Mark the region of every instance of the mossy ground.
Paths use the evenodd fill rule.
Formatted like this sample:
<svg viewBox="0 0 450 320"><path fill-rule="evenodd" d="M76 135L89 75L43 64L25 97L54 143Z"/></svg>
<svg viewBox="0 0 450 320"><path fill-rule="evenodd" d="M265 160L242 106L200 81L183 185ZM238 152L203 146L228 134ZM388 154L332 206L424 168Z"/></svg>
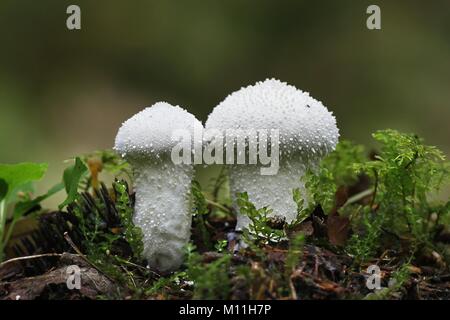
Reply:
<svg viewBox="0 0 450 320"><path fill-rule="evenodd" d="M20 298L25 299L248 299L450 299L450 201L437 201L435 196L449 183L450 168L442 153L434 147L425 145L417 136L386 130L375 133L374 137L380 144L379 151L368 154L364 148L342 140L336 150L325 159L318 170L309 172L304 177L309 195L301 195L298 190L293 190L293 199L298 205L298 219L289 224L274 215L270 208L255 208L245 193L239 195L238 205L241 213L248 215L252 223L248 229L239 234L234 231L236 211L217 195L227 182L226 171L214 178L210 189L202 190L199 183L193 182L193 218L191 242L186 248L186 263L176 272L164 275L147 268L142 256L142 233L132 222L134 202L132 188L123 180L116 180L109 189L97 178L100 171L130 180L130 168L112 152L99 152L78 158L74 165L65 171L63 181L68 197L57 211L44 210L34 196L17 200L15 207L27 208L7 224L29 220L37 222L31 232L10 239L7 246L7 260L0 264L0 297L6 299ZM93 281L82 282L83 290L69 290L61 273L71 264L80 265ZM376 279L370 271L379 267L380 289L372 289ZM308 197L308 207L304 206L304 196Z"/></svg>

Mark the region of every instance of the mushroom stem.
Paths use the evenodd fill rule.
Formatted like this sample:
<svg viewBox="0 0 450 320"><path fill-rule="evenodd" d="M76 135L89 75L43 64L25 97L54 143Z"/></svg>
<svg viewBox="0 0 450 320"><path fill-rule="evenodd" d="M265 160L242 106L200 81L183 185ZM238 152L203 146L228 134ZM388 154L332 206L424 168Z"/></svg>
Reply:
<svg viewBox="0 0 450 320"><path fill-rule="evenodd" d="M258 209L267 206L273 210L272 215L284 217L287 223L289 223L296 219L298 210L297 205L293 199L292 189L297 188L306 195L304 184L301 179L305 172L305 165L299 161L284 161L276 175L268 176L260 175L260 166L242 165L234 165L229 170L230 186L233 202L236 206L236 194L245 191L247 192L249 199ZM240 230L250 224L250 220L247 216L240 214L239 208L235 208L238 213L236 229ZM304 206L307 206L307 200L305 195Z"/></svg>
<svg viewBox="0 0 450 320"><path fill-rule="evenodd" d="M176 165L171 162L163 163L156 163L141 162L133 163L134 171L134 181L136 194L134 223L142 229L144 236L144 254L151 268L161 271L173 270L180 266L183 260L185 244L189 242L191 221L190 204L190 187L194 172L192 165Z"/></svg>
<svg viewBox="0 0 450 320"><path fill-rule="evenodd" d="M196 143L200 143L195 138L195 128L202 128L202 124L191 114L177 106L172 106L165 102L158 102L136 114L123 123L117 134L115 142L115 150L132 165L134 173L134 183L136 194L134 223L142 229L144 237L144 254L150 267L159 271L173 271L181 265L184 257L184 246L189 242L191 222L191 214L189 197L191 188L191 182L194 172L190 156L194 154ZM186 149L182 148L183 154L182 161L173 158L181 143ZM178 133L182 133L180 143ZM189 148L186 142L191 142ZM194 149L191 148L194 141Z"/></svg>

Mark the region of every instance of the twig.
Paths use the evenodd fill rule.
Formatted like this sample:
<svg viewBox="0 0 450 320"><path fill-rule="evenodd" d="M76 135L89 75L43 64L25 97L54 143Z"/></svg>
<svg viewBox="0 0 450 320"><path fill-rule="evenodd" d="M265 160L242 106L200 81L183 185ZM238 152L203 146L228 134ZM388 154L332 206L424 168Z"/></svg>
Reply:
<svg viewBox="0 0 450 320"><path fill-rule="evenodd" d="M10 259L1 263L0 264L0 268L10 263L18 261L34 259L46 257L60 257L64 254L56 253L46 253L44 254L40 254L28 256L18 257Z"/></svg>
<svg viewBox="0 0 450 320"><path fill-rule="evenodd" d="M208 204L221 210L229 214L231 213L231 210L220 204L211 200L207 199L205 199L207 204Z"/></svg>
<svg viewBox="0 0 450 320"><path fill-rule="evenodd" d="M98 271L106 276L111 282L115 282L116 281L97 267L97 266L87 259L87 258L81 251L74 243L66 231L64 234L64 235L65 240L67 241L69 245L73 248L78 255L91 266Z"/></svg>
<svg viewBox="0 0 450 320"><path fill-rule="evenodd" d="M70 237L67 232L64 232L64 237L65 239L72 248L73 248L75 252L81 256L84 260L90 264L91 264L81 251L74 243Z"/></svg>
<svg viewBox="0 0 450 320"><path fill-rule="evenodd" d="M136 284L133 277L133 273L129 271L123 266L121 266L122 270L128 275L130 279L133 284L134 287L137 288Z"/></svg>
<svg viewBox="0 0 450 320"><path fill-rule="evenodd" d="M121 258L117 256L116 255L116 260L120 262L137 268L142 270L143 271L149 272L160 278L161 277L162 277L161 275L154 271L142 266L131 262Z"/></svg>
<svg viewBox="0 0 450 320"><path fill-rule="evenodd" d="M293 276L292 273L289 277L289 287L291 295L291 298L294 300L298 300L298 298L295 287L293 283Z"/></svg>

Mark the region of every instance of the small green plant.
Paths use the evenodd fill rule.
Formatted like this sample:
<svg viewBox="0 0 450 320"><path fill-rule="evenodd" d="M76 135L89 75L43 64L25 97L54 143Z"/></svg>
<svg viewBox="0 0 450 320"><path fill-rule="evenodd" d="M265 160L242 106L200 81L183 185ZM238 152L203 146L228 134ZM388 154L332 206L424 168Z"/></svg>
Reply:
<svg viewBox="0 0 450 320"><path fill-rule="evenodd" d="M128 267L133 267L142 260L141 256L143 249L143 235L141 229L133 224L134 205L131 200L127 183L122 180L117 180L113 183L111 192L105 185L87 184L91 187L86 190L86 181L93 181L93 175L99 174L90 163L89 168L81 158L75 157L75 163L64 171L63 180L67 195L65 201L60 205L60 209L67 207L67 211L74 216L76 224L68 230L74 229L72 234L76 235L82 252L90 262L103 272L113 278L132 287L136 287L132 273L128 271ZM99 167L104 165L100 162ZM114 167L114 164L109 164ZM105 155L106 153L99 153Z"/></svg>
<svg viewBox="0 0 450 320"><path fill-rule="evenodd" d="M367 158L364 147L361 145L355 144L347 140L341 140L337 145L335 150L326 157L322 162L322 167L325 167L332 175L334 183L338 186L350 185L356 182L358 177L353 169L353 165L366 162Z"/></svg>
<svg viewBox="0 0 450 320"><path fill-rule="evenodd" d="M303 254L303 249L305 242L305 235L301 232L297 234L290 240L289 247L285 262L285 274L290 275L294 270L297 266Z"/></svg>
<svg viewBox="0 0 450 320"><path fill-rule="evenodd" d="M433 235L433 231L428 228L429 217L433 210L433 206L428 199L431 192L436 193L450 177L450 167L442 152L435 147L424 145L423 140L415 135L400 133L394 130L377 131L373 136L381 145L381 151L375 160L354 165L355 171L364 173L370 176L374 184L374 193L372 203L377 205L377 214L383 216L382 225L378 227L400 236L411 236L415 246L426 245ZM449 212L445 212L440 215L445 216Z"/></svg>
<svg viewBox="0 0 450 320"><path fill-rule="evenodd" d="M110 199L104 186L100 191L96 191L96 197L89 196L85 193L77 196L75 201L69 204L69 213L73 214L77 219L77 228L81 234L81 246L89 261L110 276L123 281L128 281L127 274L121 272L134 263L140 263L142 259L141 256L143 249L143 235L141 229L134 225L132 217L133 213L133 208L129 194L127 184L123 181L117 181L113 183L113 187L115 202Z"/></svg>
<svg viewBox="0 0 450 320"><path fill-rule="evenodd" d="M207 248L211 248L211 242L210 235L207 228L206 219L210 212L208 208L207 201L201 189L200 184L196 181L192 181L192 187L191 191L193 200L193 207L192 211L194 226L198 229L202 239L203 245Z"/></svg>
<svg viewBox="0 0 450 320"><path fill-rule="evenodd" d="M305 207L304 202L305 204L305 201L302 192L297 188L293 190L293 199L297 206L297 216L295 220L291 223L292 226L297 225L301 223L309 217L312 212L312 206Z"/></svg>
<svg viewBox="0 0 450 320"><path fill-rule="evenodd" d="M83 160L85 163L89 163L91 159L98 160L101 165L101 171L105 170L104 171L115 176L120 174L124 174L130 178L132 177L130 165L113 150L99 150L94 152L87 154L83 156Z"/></svg>
<svg viewBox="0 0 450 320"><path fill-rule="evenodd" d="M385 300L390 298L394 294L400 290L407 282L410 278L410 264L405 262L400 268L393 272L387 288L383 288L376 292L368 294L364 299L367 300Z"/></svg>
<svg viewBox="0 0 450 320"><path fill-rule="evenodd" d="M33 191L32 182L39 180L43 177L47 170L47 164L29 163L20 163L18 164L0 164L0 263L4 258L4 251L14 229L15 224L29 211L38 205L42 201L56 193L63 188L63 184L58 184L52 188L45 194L33 199L30 194ZM7 229L6 225L9 211L8 210L12 205L11 220Z"/></svg>
<svg viewBox="0 0 450 320"><path fill-rule="evenodd" d="M201 255L195 251L196 247L190 243L187 247L187 270L186 272L188 279L192 281L194 288L193 299L225 299L229 298L230 288L229 269L231 261L231 254L224 254L216 260L209 263L203 263Z"/></svg>
<svg viewBox="0 0 450 320"><path fill-rule="evenodd" d="M355 233L350 239L346 247L347 252L354 257L355 264L358 265L368 260L375 255L377 249L379 248L380 244L379 238L382 232L381 226L382 227L384 220L384 215L374 215L370 208L364 207L361 214L361 219L359 227L360 227L364 230L360 233Z"/></svg>
<svg viewBox="0 0 450 320"><path fill-rule="evenodd" d="M75 201L78 195L78 190L80 182L84 175L88 172L88 168L80 158L76 156L74 165L71 166L65 169L63 176L63 181L67 196L63 203L59 204L59 209L63 208L74 201Z"/></svg>
<svg viewBox="0 0 450 320"><path fill-rule="evenodd" d="M226 249L228 243L227 240L219 240L216 244L215 246L215 250L220 253L224 252Z"/></svg>
<svg viewBox="0 0 450 320"><path fill-rule="evenodd" d="M352 143L343 139L336 147L336 149L323 159L319 167L313 170L307 170L305 177L305 185L308 191L311 203L310 206L314 206L320 204L325 213L329 213L335 204L335 196L336 192L340 186L349 186L357 181L357 174L354 170L354 165L364 163L366 160L363 147Z"/></svg>
<svg viewBox="0 0 450 320"><path fill-rule="evenodd" d="M116 179L123 178L127 178L130 182L132 179L132 171L130 165L115 152L112 150L106 149L108 150L100 150L89 153L82 156L81 159L85 165L86 164L89 169L89 175L84 175L79 183L82 190L86 191L91 188L96 189L99 187L100 173L105 172Z"/></svg>
<svg viewBox="0 0 450 320"><path fill-rule="evenodd" d="M319 205L320 204L324 211L324 212L329 213L333 207L335 203L335 195L337 188L335 182L334 177L330 170L323 164L316 173L311 170L307 170L305 177L305 187L307 188L311 202L311 206Z"/></svg>
<svg viewBox="0 0 450 320"><path fill-rule="evenodd" d="M351 220L354 233L348 242L346 249L359 262L366 261L375 255L382 244L381 240L386 233L401 238L410 239L412 249L424 246L432 246L432 240L436 232L436 226L449 224L450 206L432 203L429 196L437 193L450 177L450 167L442 152L435 147L425 145L421 139L415 135L401 133L394 130L384 130L375 132L373 136L381 145L380 152L373 161L366 159L363 147L341 140L334 152L330 153L321 163L317 169L308 171L304 178L311 206L320 205L327 215L334 209L340 214L345 213ZM343 187L347 190L356 183L362 175L370 179L367 189L348 199L346 203L337 205L337 190ZM294 189L294 199L301 209L301 195ZM432 212L438 216L436 223L429 223ZM308 215L308 211L298 212L302 219ZM365 203L360 201L366 199Z"/></svg>
<svg viewBox="0 0 450 320"><path fill-rule="evenodd" d="M237 202L240 212L248 217L251 221L249 226L243 230L243 239L249 243L254 242L258 244L268 244L272 242L277 242L284 238L285 234L283 230L275 229L271 227L271 220L269 216L273 211L267 207L257 209L249 199L248 194L245 192L237 194Z"/></svg>
<svg viewBox="0 0 450 320"><path fill-rule="evenodd" d="M170 291L176 291L182 282L183 282L187 279L187 275L185 271L181 271L165 277L161 277L152 283L152 284L149 288L145 290L145 295L152 296L160 294L164 296Z"/></svg>
<svg viewBox="0 0 450 320"><path fill-rule="evenodd" d="M138 227L134 225L133 220L133 208L130 197L127 184L123 181L116 181L113 185L114 190L116 195L116 202L115 202L122 225L122 232L125 239L130 245L135 259L139 260L143 251L143 237L142 230Z"/></svg>

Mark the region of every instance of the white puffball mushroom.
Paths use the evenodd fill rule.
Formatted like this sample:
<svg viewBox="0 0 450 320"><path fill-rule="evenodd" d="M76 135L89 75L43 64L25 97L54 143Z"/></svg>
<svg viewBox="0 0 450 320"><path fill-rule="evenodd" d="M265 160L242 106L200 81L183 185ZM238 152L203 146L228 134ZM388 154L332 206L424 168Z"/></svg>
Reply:
<svg viewBox="0 0 450 320"><path fill-rule="evenodd" d="M134 178L135 202L134 223L142 229L144 238L144 256L147 260L151 268L164 272L177 269L183 261L184 249L190 238L191 219L190 198L191 183L194 172L192 164L174 164L171 159L171 152L177 141L172 140L172 134L178 130L185 130L193 136L194 128L198 127L202 128L202 124L194 116L178 106L173 106L164 102L159 102L146 108L123 123L116 137L114 149L132 165Z"/></svg>
<svg viewBox="0 0 450 320"><path fill-rule="evenodd" d="M273 215L284 217L289 224L297 217L297 206L293 199L292 189L299 188L304 195L305 207L307 203L304 183L302 179L307 169L317 166L321 158L334 149L338 141L339 134L335 118L321 102L311 97L308 93L275 79L268 79L254 85L243 88L231 94L215 108L209 116L205 125L206 130L217 129L223 132L230 129L256 130L261 129L279 129L279 169L276 175L261 175L260 170L263 165L257 164L236 164L229 166L230 189L234 205L238 211L236 203L236 193L247 192L250 200L254 203L257 208L268 206L273 210ZM250 223L248 217L238 214L237 229L241 229Z"/></svg>

